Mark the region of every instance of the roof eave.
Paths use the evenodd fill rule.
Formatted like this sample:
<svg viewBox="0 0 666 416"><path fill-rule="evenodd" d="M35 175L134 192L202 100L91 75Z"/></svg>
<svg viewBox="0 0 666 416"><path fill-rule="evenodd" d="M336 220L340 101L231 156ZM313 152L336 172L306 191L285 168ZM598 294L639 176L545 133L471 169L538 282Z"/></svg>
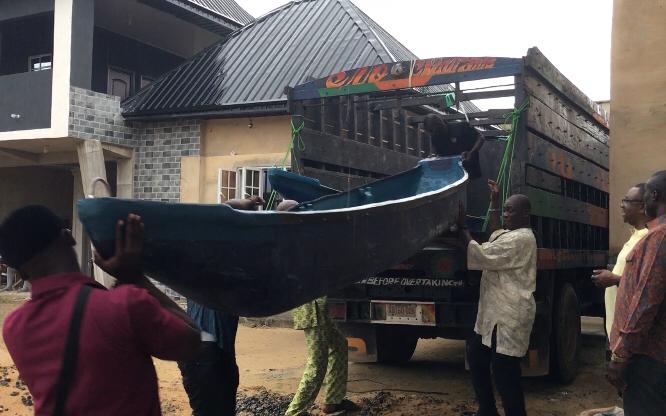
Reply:
<svg viewBox="0 0 666 416"><path fill-rule="evenodd" d="M157 112L143 111L135 113L122 113L122 116L129 121L151 121L181 119L194 119L229 118L239 117L284 115L288 114L287 100L281 100L239 105L226 105L222 107L218 107L206 109L195 109L184 111L178 109L171 111L161 111Z"/></svg>
<svg viewBox="0 0 666 416"><path fill-rule="evenodd" d="M204 29L222 36L225 36L238 29L244 26L244 24L228 17L197 6L198 5L180 0L139 0L156 8L196 25Z"/></svg>

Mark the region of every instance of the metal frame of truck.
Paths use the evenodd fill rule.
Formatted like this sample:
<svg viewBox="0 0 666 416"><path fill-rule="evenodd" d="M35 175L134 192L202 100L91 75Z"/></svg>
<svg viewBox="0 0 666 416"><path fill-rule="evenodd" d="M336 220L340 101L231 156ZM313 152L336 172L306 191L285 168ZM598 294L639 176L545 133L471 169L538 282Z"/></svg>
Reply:
<svg viewBox="0 0 666 416"><path fill-rule="evenodd" d="M533 204L532 225L538 240L537 314L523 368L526 375L554 374L563 382L575 378L580 338L580 314L602 316L603 293L593 287L589 278L592 269L606 266L608 243L608 125L602 110L556 69L535 47L522 58L445 58L378 65L332 75L289 90L289 105L295 127L304 124L300 134L301 145L293 146L292 169L320 180L323 184L343 191L413 167L417 160L430 155L430 141L422 126L423 116L436 111L448 119L469 119L471 125L481 128L487 140L480 155L485 177L495 179L506 142L499 138L508 135L505 115L513 109L459 112L471 100L514 96L514 108L529 100L529 107L521 114L514 132L515 145L511 170L510 193L527 193ZM348 337L351 360L397 362L409 360L419 338L438 337L464 339L473 328L478 300L479 273L466 272L462 253L444 239L435 241L412 259L396 259L397 267L376 276L359 276L362 281L330 297L331 311ZM468 212L477 217L485 215L488 204L488 191L484 178L468 184ZM513 76L514 84L490 90L463 90L460 82ZM453 107L445 105L447 91L456 94ZM402 309L409 310L406 319L394 314Z"/></svg>

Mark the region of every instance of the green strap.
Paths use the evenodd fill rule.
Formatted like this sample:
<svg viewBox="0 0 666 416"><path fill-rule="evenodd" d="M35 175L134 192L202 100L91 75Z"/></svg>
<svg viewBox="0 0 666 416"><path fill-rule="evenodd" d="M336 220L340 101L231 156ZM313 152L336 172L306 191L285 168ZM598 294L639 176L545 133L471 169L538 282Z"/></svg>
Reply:
<svg viewBox="0 0 666 416"><path fill-rule="evenodd" d="M516 134L521 115L529 106L529 99L525 98L521 105L505 115L505 124L511 124L510 134L506 140L506 144L496 181L500 188L501 206L502 208L509 195L513 160L516 140ZM491 205L489 205L483 226L483 232L488 228Z"/></svg>
<svg viewBox="0 0 666 416"><path fill-rule="evenodd" d="M294 125L293 118L290 122L292 139L281 163L279 167L286 171L287 161L295 147L301 152L305 150L305 145L301 133L304 128L304 121L297 127ZM271 210L277 198L277 191L272 190L268 201L266 209ZM292 163L292 167L295 166L296 170L299 170L298 162L297 158L293 158Z"/></svg>

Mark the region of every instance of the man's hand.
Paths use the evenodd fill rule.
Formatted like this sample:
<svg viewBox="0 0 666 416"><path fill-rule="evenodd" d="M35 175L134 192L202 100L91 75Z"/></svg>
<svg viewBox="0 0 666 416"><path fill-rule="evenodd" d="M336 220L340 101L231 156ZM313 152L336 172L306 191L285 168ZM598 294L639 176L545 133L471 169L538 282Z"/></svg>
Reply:
<svg viewBox="0 0 666 416"><path fill-rule="evenodd" d="M459 204L459 210L457 222L459 237L462 247L466 249L469 244L473 239L466 224L467 215L466 214L466 210L464 205L461 201Z"/></svg>
<svg viewBox="0 0 666 416"><path fill-rule="evenodd" d="M126 220L118 220L116 227L116 238L115 251L113 256L107 259L102 258L100 254L96 251L94 253L94 261L100 268L120 281L124 283L131 283L143 277L141 262L143 245L144 225L138 215L133 214L129 214Z"/></svg>
<svg viewBox="0 0 666 416"><path fill-rule="evenodd" d="M618 285L620 280L619 276L614 275L611 271L607 270L594 270L592 276L591 275L592 280L596 287L603 288L607 288L616 285Z"/></svg>
<svg viewBox="0 0 666 416"><path fill-rule="evenodd" d="M500 192L499 185L494 180L490 179L488 179L488 185L490 192L490 198L493 203L499 202L499 198Z"/></svg>
<svg viewBox="0 0 666 416"><path fill-rule="evenodd" d="M625 391L626 387L625 374L626 374L627 362L617 362L611 361L608 366L607 371L606 377L609 382L615 387L620 395Z"/></svg>
<svg viewBox="0 0 666 416"><path fill-rule="evenodd" d="M235 199L229 200L224 203L235 209L242 210L256 210L260 206L264 205L266 203L262 197L258 196L251 195L246 199Z"/></svg>

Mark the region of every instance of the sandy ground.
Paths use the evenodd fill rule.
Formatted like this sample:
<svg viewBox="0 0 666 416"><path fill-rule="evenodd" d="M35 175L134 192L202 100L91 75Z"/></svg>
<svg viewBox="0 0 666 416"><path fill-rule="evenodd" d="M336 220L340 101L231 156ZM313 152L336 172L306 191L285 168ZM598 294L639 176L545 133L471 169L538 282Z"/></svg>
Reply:
<svg viewBox="0 0 666 416"><path fill-rule="evenodd" d="M349 364L349 398L365 404L365 410L357 414L367 415L456 415L465 410L474 410L473 393L469 383L469 375L464 369L464 344L458 341L436 340L421 340L412 361L407 366L395 367L373 364ZM283 395L294 393L301 375L305 353L303 332L288 329L270 328L253 328L241 326L238 333L237 350L241 381L240 391L250 396L264 389ZM524 379L527 400L528 414L539 416L561 416L576 415L586 409L619 404L614 393L604 379L604 363L603 338L599 336L601 324L597 321L586 321L587 334L583 340L580 374L574 383L566 386L544 379ZM8 415L32 415L32 407L23 403L27 398L27 391L15 387L18 376L4 345L0 342L0 413ZM181 384L179 371L174 363L156 360L164 413L171 415L189 415L189 406ZM0 293L0 319L25 300L25 295Z"/></svg>

